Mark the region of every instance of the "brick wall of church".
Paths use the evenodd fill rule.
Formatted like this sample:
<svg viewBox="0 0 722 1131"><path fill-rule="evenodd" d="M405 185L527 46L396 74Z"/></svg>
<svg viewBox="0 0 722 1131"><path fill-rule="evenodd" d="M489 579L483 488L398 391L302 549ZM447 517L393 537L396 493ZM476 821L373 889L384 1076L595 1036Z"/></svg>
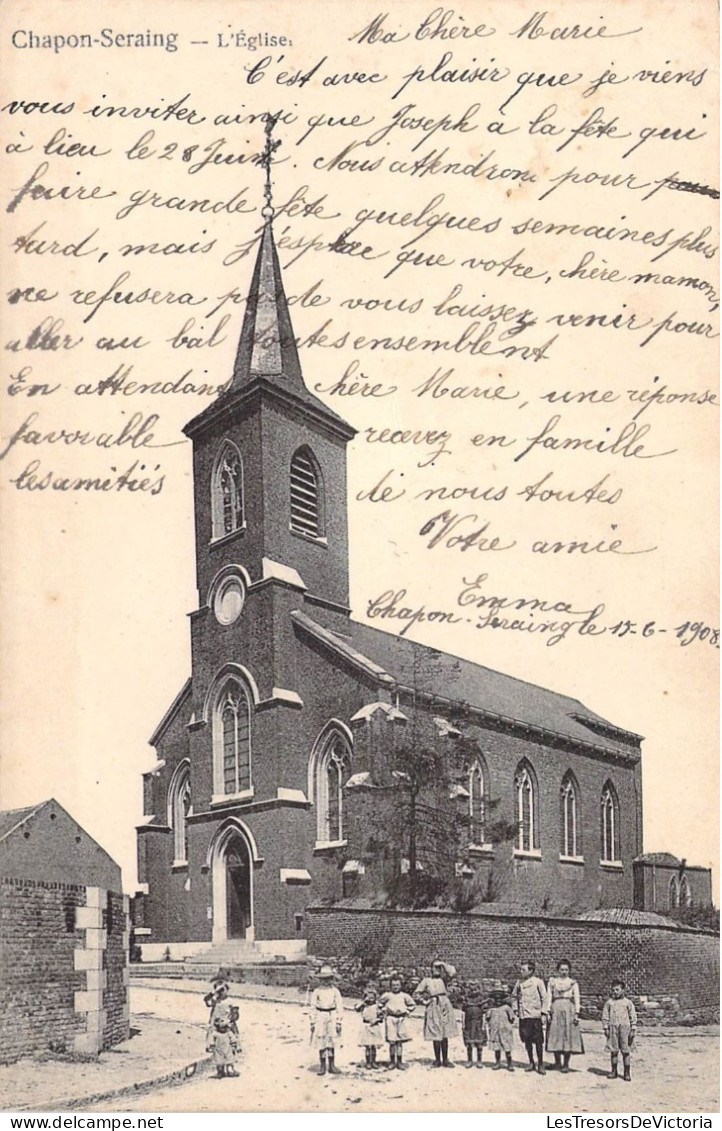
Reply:
<svg viewBox="0 0 722 1131"><path fill-rule="evenodd" d="M456 722L464 737L474 739L484 761L489 821L516 822L515 772L521 760L528 760L534 771L538 788L538 856L513 855L513 842L496 843L489 852L471 858L481 888L491 887L494 897L534 908L564 912L597 907L632 907L634 903L633 859L641 849L641 779L638 761L628 763L548 746L521 735L479 727L471 716ZM415 723L411 722L411 711L402 704L410 718L405 727L389 723L386 734L379 730L372 742L420 742L446 751L449 761L454 762L454 739L440 737L430 709L415 707ZM578 786L579 831L576 863L562 861L561 785L567 771L572 770ZM612 781L619 800L619 866L602 864L600 802L606 781ZM349 800L348 811L359 831L348 851L351 857L361 855L373 813L374 791L363 800L360 792ZM365 768L363 727L355 727L354 772ZM365 894L372 895L373 870L367 870Z"/></svg>
<svg viewBox="0 0 722 1131"><path fill-rule="evenodd" d="M232 813L248 824L264 862L254 870L255 929L257 938L292 938L298 933L297 918L307 903L341 898L343 891L342 867L347 859L363 859L375 803L373 795L349 794L346 805L348 846L336 849L316 851L316 810L285 807L260 810L242 804L207 818L213 783L210 726L198 726L189 737L186 726L190 704L168 726L158 750L166 764L150 779L157 826L140 834L141 881L150 884L144 914L154 942L205 941L211 939L212 878L208 868L210 844L224 817ZM615 764L601 758L547 747L522 736L484 729L469 719L460 723L465 737L475 737L488 769L487 788L495 819L514 820L514 773L521 758L528 759L535 771L539 789L539 859L512 858L511 844L496 845L491 854L473 859L481 887L490 884L496 897L533 908L565 913L602 906L631 907L634 902L632 860L641 847L639 764ZM307 794L309 760L317 735L333 717L347 724L362 705L378 696L362 674L331 665L321 648L294 638L288 659L295 672L290 689L300 696L304 708L275 705L253 713L253 766L254 804L274 803L278 786ZM188 825L188 868L173 868L173 835L167 826L167 791L176 765L191 753L194 815ZM585 863L561 862L560 790L563 776L571 767L578 783L580 802L580 851ZM600 798L606 780L611 779L619 797L621 869L600 866ZM440 738L430 709L416 707L425 741L448 743L453 740ZM310 886L290 887L280 883L280 869L307 869L313 879ZM354 773L365 768L363 727L355 726ZM387 736L381 730L374 742L404 741L392 728ZM210 681L212 664L206 659L196 675ZM373 868L368 868L361 886L375 883ZM244 656L255 679L258 669Z"/></svg>

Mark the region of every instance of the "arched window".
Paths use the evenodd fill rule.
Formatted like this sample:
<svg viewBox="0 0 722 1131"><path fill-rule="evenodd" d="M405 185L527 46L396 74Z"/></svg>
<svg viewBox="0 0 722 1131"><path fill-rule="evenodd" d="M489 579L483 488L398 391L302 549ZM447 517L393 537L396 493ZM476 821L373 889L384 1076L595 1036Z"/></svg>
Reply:
<svg viewBox="0 0 722 1131"><path fill-rule="evenodd" d="M317 821L317 841L321 843L334 843L345 839L344 818L344 786L350 775L352 754L349 742L345 735L338 731L331 730L315 758L313 790Z"/></svg>
<svg viewBox="0 0 722 1131"><path fill-rule="evenodd" d="M214 794L219 795L233 795L250 791L252 787L251 770L251 711L248 693L239 680L231 678L223 686L217 698L213 716L214 764Z"/></svg>
<svg viewBox="0 0 722 1131"><path fill-rule="evenodd" d="M619 806L616 792L610 781L604 787L601 797L601 862L615 862L619 860Z"/></svg>
<svg viewBox="0 0 722 1131"><path fill-rule="evenodd" d="M309 448L303 447L297 450L292 458L290 472L290 526L293 531L317 538L324 536L324 520L323 491L320 470L316 461Z"/></svg>
<svg viewBox="0 0 722 1131"><path fill-rule="evenodd" d="M226 440L220 451L215 463L212 479L212 535L214 539L221 538L243 527L244 523L243 484L243 468L241 456L236 446Z"/></svg>
<svg viewBox="0 0 722 1131"><path fill-rule="evenodd" d="M537 850L539 845L538 814L538 792L535 776L531 766L527 761L520 763L515 775L516 815L518 830L516 847L519 852L531 852Z"/></svg>
<svg viewBox="0 0 722 1131"><path fill-rule="evenodd" d="M174 863L179 864L187 862L187 819L191 809L191 786L189 762L185 759L176 769L171 780L168 793L168 822L173 831L174 851Z"/></svg>
<svg viewBox="0 0 722 1131"><path fill-rule="evenodd" d="M472 766L469 775L468 787L469 795L470 839L471 844L475 846L485 845L486 803L485 776L481 762L477 760Z"/></svg>
<svg viewBox="0 0 722 1131"><path fill-rule="evenodd" d="M688 907L692 905L692 894L688 879L686 875L681 878L679 886L679 905L682 907Z"/></svg>
<svg viewBox="0 0 722 1131"><path fill-rule="evenodd" d="M669 908L674 909L678 908L680 904L680 892L678 880L676 876L672 876L669 882Z"/></svg>
<svg viewBox="0 0 722 1131"><path fill-rule="evenodd" d="M581 847L579 813L579 793L577 784L572 773L568 772L563 779L561 789L561 856L566 857L577 857L581 855Z"/></svg>

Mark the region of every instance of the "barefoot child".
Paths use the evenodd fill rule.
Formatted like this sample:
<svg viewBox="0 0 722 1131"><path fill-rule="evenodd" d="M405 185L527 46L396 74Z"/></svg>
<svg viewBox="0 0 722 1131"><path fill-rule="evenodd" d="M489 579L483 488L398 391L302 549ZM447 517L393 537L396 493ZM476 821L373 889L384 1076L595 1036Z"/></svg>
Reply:
<svg viewBox="0 0 722 1131"><path fill-rule="evenodd" d="M502 1051L505 1055L507 1071L514 1071L512 1063L514 1012L510 998L502 991L493 991L491 1005L486 1014L489 1048L494 1051L495 1059L493 1070L500 1070L502 1066L501 1061Z"/></svg>
<svg viewBox="0 0 722 1131"><path fill-rule="evenodd" d="M371 1069L377 1066L377 1049L384 1044L383 1021L383 1010L378 1001L378 995L374 986L368 985L365 991L363 1000L355 1006L355 1010L361 1014L361 1029L359 1043L365 1048L365 1067Z"/></svg>
<svg viewBox="0 0 722 1131"><path fill-rule="evenodd" d="M405 1068L402 1062L402 1054L403 1044L410 1039L407 1017L415 1010L414 998L402 991L402 982L398 976L392 976L390 983L390 991L381 996L380 1003L384 1011L386 1038L389 1044L390 1056L390 1067L400 1070Z"/></svg>
<svg viewBox="0 0 722 1131"><path fill-rule="evenodd" d="M330 966L322 966L318 974L319 984L311 995L310 1002L311 1014L310 1018L311 1040L319 1052L320 1065L318 1075L325 1075L327 1071L332 1074L338 1074L339 1070L335 1067L335 1047L342 1033L342 1022L343 1002L338 988L332 984L334 973Z"/></svg>
<svg viewBox="0 0 722 1131"><path fill-rule="evenodd" d="M624 1071L623 1080L631 1081L630 1060L630 1051L635 1039L637 1020L636 1011L633 1002L626 996L624 980L615 979L611 988L611 996L604 1005L602 1015L602 1022L605 1035L607 1039L606 1046L611 1055L611 1065L610 1078L616 1078L618 1074L618 1054L622 1052Z"/></svg>
<svg viewBox="0 0 722 1131"><path fill-rule="evenodd" d="M463 1039L466 1046L467 1058L467 1068L472 1068L474 1050L476 1050L478 1067L483 1068L482 1058L483 1046L486 1042L485 1016L486 1012L480 985L474 981L469 983L462 1007L463 1011Z"/></svg>

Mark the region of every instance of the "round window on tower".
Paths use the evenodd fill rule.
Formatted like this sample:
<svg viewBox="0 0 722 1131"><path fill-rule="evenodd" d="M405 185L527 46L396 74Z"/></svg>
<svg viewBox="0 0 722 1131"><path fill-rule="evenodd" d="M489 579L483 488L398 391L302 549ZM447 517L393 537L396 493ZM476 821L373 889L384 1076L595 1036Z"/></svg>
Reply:
<svg viewBox="0 0 722 1131"><path fill-rule="evenodd" d="M229 625L235 622L240 616L243 608L245 597L245 586L243 580L237 575L230 575L221 581L216 590L213 601L213 607L216 618L221 625Z"/></svg>

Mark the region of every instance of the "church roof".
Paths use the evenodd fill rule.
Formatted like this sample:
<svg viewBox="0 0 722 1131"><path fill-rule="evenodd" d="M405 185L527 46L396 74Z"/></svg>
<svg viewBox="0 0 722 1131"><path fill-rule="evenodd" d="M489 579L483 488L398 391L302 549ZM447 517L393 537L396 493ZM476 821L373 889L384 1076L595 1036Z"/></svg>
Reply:
<svg viewBox="0 0 722 1131"><path fill-rule="evenodd" d="M231 381L218 398L186 425L184 432L191 437L204 426L231 411L241 407L252 397L264 392L273 395L290 408L303 411L350 439L355 435L356 430L308 390L304 381L274 240L271 220L267 218L262 231Z"/></svg>
<svg viewBox="0 0 722 1131"><path fill-rule="evenodd" d="M640 737L613 725L572 698L415 642L354 621L349 621L349 636L342 636L325 628L304 613L294 612L290 615L296 624L346 661L380 683L410 689L439 701L447 700L453 706L469 706L500 723L527 726L544 735L568 739L579 745L627 757L638 753Z"/></svg>

